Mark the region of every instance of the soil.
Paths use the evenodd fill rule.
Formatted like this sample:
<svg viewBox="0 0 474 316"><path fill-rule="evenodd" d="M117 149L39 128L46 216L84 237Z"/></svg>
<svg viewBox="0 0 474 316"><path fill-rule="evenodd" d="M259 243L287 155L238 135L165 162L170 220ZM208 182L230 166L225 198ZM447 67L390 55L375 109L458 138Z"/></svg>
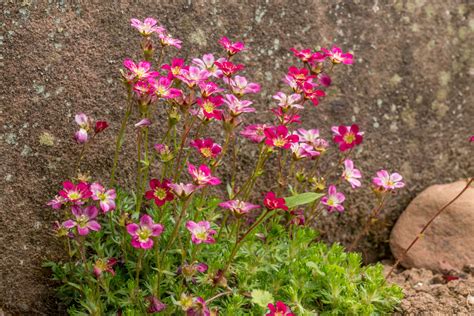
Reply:
<svg viewBox="0 0 474 316"><path fill-rule="evenodd" d="M395 315L474 315L474 268L466 268L463 272L454 272L443 274L437 274L425 269L416 269L398 270L390 277L389 281L397 284L402 287L405 296ZM391 264L385 264L386 272L391 268Z"/></svg>
<svg viewBox="0 0 474 316"><path fill-rule="evenodd" d="M217 42L222 35L244 40L251 49L241 57L247 68L243 75L263 85L262 95L253 101L260 112L268 108L272 94L282 87L281 79L288 65L295 62L288 49L294 46L315 47L335 44L355 53L356 63L337 72L333 75L334 87L318 108L309 109L303 120L305 128L318 127L326 138L330 137L330 125L358 123L366 133L363 146L355 152L354 160L368 183L371 175L381 168L397 170L404 176L407 187L394 197L359 249L369 262L389 257L388 236L394 221L416 194L431 184L452 182L474 173L474 165L467 140L472 131L474 116L472 80L473 11L467 0L393 1L389 4L369 0L345 1L301 0L293 1L124 1L7 0L0 2L0 154L0 307L3 311L21 315L54 315L59 313L49 272L41 267L44 260L61 258L62 247L50 233L51 222L59 215L44 206L70 172L79 151L72 140L74 130L73 115L80 111L109 122L111 126L103 135L115 135L125 108L124 91L119 81L118 70L125 57L138 58L139 36L129 26L129 18L155 16L177 37L183 40L184 46L178 55L185 58L220 51ZM370 189L366 187L357 195L349 194L344 214L323 216L317 224L325 241L349 244L360 229L373 205ZM111 138L101 137L87 157L85 167L98 180L105 180L111 167L114 148ZM128 132L120 162L120 184L126 186L133 182L134 154L133 134ZM248 170L255 159L256 147L244 147L239 158ZM271 175L261 180L262 188L268 190L268 183L276 183ZM260 114L250 120L263 122L269 115ZM154 133L164 132L157 125Z"/></svg>

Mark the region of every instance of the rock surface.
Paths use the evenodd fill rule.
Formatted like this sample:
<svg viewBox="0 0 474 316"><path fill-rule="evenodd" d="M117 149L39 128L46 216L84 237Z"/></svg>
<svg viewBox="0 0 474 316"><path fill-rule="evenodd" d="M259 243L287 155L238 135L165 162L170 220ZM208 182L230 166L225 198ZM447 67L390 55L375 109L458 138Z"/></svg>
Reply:
<svg viewBox="0 0 474 316"><path fill-rule="evenodd" d="M357 122L366 133L363 145L356 151L354 160L368 182L371 174L380 168L395 169L403 175L407 185L384 211L385 217L374 226L371 234L359 248L371 260L389 255L387 244L390 229L400 213L418 192L432 183L454 180L474 174L472 151L466 142L471 133L474 114L472 86L473 68L474 12L466 0L395 0L391 1L359 0L233 1L157 0L129 1L0 0L0 189L0 309L18 315L59 315L48 270L39 268L44 260L57 257L64 252L50 232L50 223L59 216L44 205L66 177L78 152L70 137L74 131L73 114L81 111L111 123L107 136L115 134L125 107L124 94L118 72L124 58L138 58L139 35L129 26L129 18L157 17L184 45L178 56L186 58L220 50L217 41L223 34L234 40L244 40L251 49L240 57L247 65L245 76L263 85L263 94L254 104L260 112L268 108L272 93L282 86L281 79L294 59L288 49L294 46L308 47L329 46L334 43L355 53L355 64L336 72L330 95L316 108L308 109L303 119L305 128L319 128L324 137L330 137L330 125ZM324 217L317 225L324 240L351 243L374 204L368 188L361 194L353 194L347 201L345 214ZM86 166L97 179L106 179L112 163L113 143L104 137L96 142L97 148L87 158ZM120 184L131 184L135 153L132 132L126 141L120 163ZM241 150L243 165L251 166L255 159L255 146ZM274 183L274 179L261 179L262 188L267 189L263 184ZM257 123L269 118L262 115L253 119Z"/></svg>
<svg viewBox="0 0 474 316"><path fill-rule="evenodd" d="M454 270L460 271L466 266L474 263L474 185L465 191L461 197L443 211L425 232L423 237L417 242L400 262L405 268L424 268L440 272ZM435 213L458 194L466 185L466 181L459 181L454 183L430 186L413 200L397 221L391 233L390 245L395 258L399 258L406 248Z"/></svg>

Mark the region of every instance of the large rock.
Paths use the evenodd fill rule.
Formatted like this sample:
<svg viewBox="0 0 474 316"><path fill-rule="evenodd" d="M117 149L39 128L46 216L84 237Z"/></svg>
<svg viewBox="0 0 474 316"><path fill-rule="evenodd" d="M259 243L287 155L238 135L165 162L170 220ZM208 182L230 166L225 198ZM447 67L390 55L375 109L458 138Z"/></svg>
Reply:
<svg viewBox="0 0 474 316"><path fill-rule="evenodd" d="M401 261L402 266L407 267L425 268L435 271L460 270L465 266L474 263L474 187L470 186L463 195L446 209L431 225L425 232L424 236L418 241ZM466 181L459 181L454 183L441 185L432 185L416 197L402 214L398 220L392 231L390 241L391 250L396 258L400 257L406 248L435 213L444 205L456 196L466 185Z"/></svg>

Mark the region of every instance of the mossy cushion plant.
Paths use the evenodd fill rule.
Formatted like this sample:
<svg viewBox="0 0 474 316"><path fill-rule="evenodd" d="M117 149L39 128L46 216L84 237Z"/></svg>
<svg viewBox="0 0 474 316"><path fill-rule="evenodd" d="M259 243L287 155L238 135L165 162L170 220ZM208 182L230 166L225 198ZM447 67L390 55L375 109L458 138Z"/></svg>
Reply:
<svg viewBox="0 0 474 316"><path fill-rule="evenodd" d="M325 95L324 88L331 84L330 74L341 64L352 64L353 56L336 47L319 51L291 49L303 63L302 68L291 66L283 81L289 86L290 93L279 91L273 97L278 104L272 110L276 120L268 124L245 124L246 117L257 110L249 96L260 92L260 86L237 74L245 66L234 62L237 54L247 49L243 42L232 42L224 36L219 42L227 55L216 59L212 53L193 59L187 66L183 59L173 58L166 64L167 52L181 47L181 41L174 38L151 17L142 21L133 18L130 23L142 35L141 48L144 57L142 61L125 60L122 74L128 105L119 129L111 174L107 185L94 180L94 170L85 170L81 165L96 138L107 134L109 122L93 120L82 112L75 116L79 129L74 136L80 148L69 179L64 182L56 197L47 204L59 212L54 232L64 243L67 255L60 262L46 262L58 284L58 293L71 315L142 315L155 313L165 315L377 315L391 313L402 298L401 289L385 282L381 265L362 266L360 254L346 252L338 243L329 246L320 241L312 225L324 213L330 216L344 213L345 191L357 192L364 178L350 157L362 142L364 134L356 124L332 127L333 146L321 136L319 130L297 128L306 105L317 105ZM126 131L135 134L137 151L135 191L121 188L117 166ZM380 170L372 182L376 205L373 214L377 214L393 193L404 185L400 174ZM258 155L252 172L240 184L236 179L241 143L237 141L240 136L258 145ZM275 181L263 187L256 187L257 179L264 174L273 172ZM162 116L167 116L165 133L154 134L152 128ZM224 136L222 143L207 136L211 129L218 130L219 125ZM330 168L320 162L324 159L334 162ZM277 161L277 168L268 168L269 161ZM227 171L222 168L224 159L229 159Z"/></svg>

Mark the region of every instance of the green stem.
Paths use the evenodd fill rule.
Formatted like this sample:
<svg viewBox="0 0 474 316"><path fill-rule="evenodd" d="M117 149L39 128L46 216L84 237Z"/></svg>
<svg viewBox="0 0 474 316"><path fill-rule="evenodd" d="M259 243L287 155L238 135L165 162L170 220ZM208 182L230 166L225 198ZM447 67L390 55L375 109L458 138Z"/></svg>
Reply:
<svg viewBox="0 0 474 316"><path fill-rule="evenodd" d="M113 186L115 183L115 175L118 162L119 155L123 140L126 128L127 123L132 111L133 106L132 99L132 92L131 87L128 87L128 92L127 99L128 107L124 117L122 120L121 126L119 132L116 143L115 151L114 155L113 166L111 171L111 175L109 183L109 187Z"/></svg>
<svg viewBox="0 0 474 316"><path fill-rule="evenodd" d="M141 180L142 176L141 167L141 135L142 131L141 128L138 128L137 133L137 169L136 190L136 212L139 213L140 211L142 198L140 192L141 194Z"/></svg>

